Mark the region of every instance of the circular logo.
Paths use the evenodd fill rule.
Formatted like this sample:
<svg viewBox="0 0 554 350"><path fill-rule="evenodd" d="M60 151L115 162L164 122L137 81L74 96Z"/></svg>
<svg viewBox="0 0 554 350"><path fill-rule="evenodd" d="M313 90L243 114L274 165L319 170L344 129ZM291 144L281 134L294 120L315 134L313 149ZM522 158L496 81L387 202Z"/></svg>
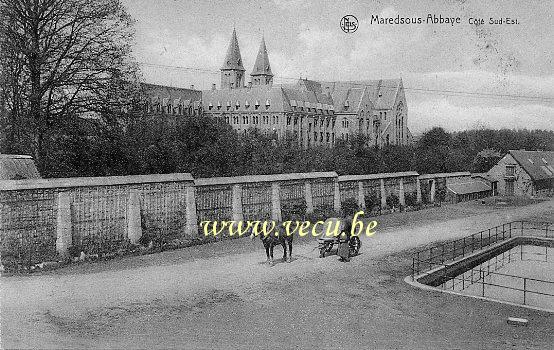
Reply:
<svg viewBox="0 0 554 350"><path fill-rule="evenodd" d="M346 33L354 33L358 28L358 21L356 17L352 15L347 15L341 18L340 25L341 29Z"/></svg>

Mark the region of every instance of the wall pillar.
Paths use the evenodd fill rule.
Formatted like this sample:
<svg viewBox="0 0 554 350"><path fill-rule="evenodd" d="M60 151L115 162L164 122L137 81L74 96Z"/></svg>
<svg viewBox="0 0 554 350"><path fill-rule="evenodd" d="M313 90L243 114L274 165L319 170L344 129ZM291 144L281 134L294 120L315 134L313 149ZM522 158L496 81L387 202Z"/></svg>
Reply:
<svg viewBox="0 0 554 350"><path fill-rule="evenodd" d="M139 194L139 191L133 188L130 192L128 201L127 206L127 237L132 244L137 244L142 236L141 213L141 206Z"/></svg>
<svg viewBox="0 0 554 350"><path fill-rule="evenodd" d="M358 183L358 205L360 208L365 210L366 206L365 205L365 197L363 183L364 182L360 181Z"/></svg>
<svg viewBox="0 0 554 350"><path fill-rule="evenodd" d="M422 201L421 185L420 180L418 177L416 180L416 187L417 203L421 203Z"/></svg>
<svg viewBox="0 0 554 350"><path fill-rule="evenodd" d="M404 183L403 178L400 178L399 181L399 202L402 207L406 206L405 205L405 198L404 187Z"/></svg>
<svg viewBox="0 0 554 350"><path fill-rule="evenodd" d="M436 181L437 180L433 179L431 181L430 198L430 202L433 203L434 203L435 199Z"/></svg>
<svg viewBox="0 0 554 350"><path fill-rule="evenodd" d="M240 184L236 184L232 186L232 220L235 221L242 221L243 219L242 200L242 187Z"/></svg>
<svg viewBox="0 0 554 350"><path fill-rule="evenodd" d="M195 193L195 185L191 184L186 187L185 199L186 203L186 234L187 234L193 237L196 237L198 233L198 222L196 206Z"/></svg>
<svg viewBox="0 0 554 350"><path fill-rule="evenodd" d="M69 251L69 247L73 244L72 239L72 221L70 196L68 192L60 192L57 196L57 213L56 232L57 236L56 241L56 251L62 259L66 259L70 257Z"/></svg>
<svg viewBox="0 0 554 350"><path fill-rule="evenodd" d="M271 201L272 205L271 210L271 219L278 222L282 221L281 203L280 200L280 184L277 182L273 182L271 185L272 194Z"/></svg>
<svg viewBox="0 0 554 350"><path fill-rule="evenodd" d="M306 213L313 213L314 209L313 205L313 201L311 183L309 180L305 180L304 186L306 205Z"/></svg>
<svg viewBox="0 0 554 350"><path fill-rule="evenodd" d="M385 184L384 179L380 179L380 183L381 201L381 207L382 209L387 206L386 197Z"/></svg>
<svg viewBox="0 0 554 350"><path fill-rule="evenodd" d="M341 211L341 205L340 192L340 188L338 180L338 178L335 178L334 185L334 202L333 204L334 210L337 214L338 213Z"/></svg>

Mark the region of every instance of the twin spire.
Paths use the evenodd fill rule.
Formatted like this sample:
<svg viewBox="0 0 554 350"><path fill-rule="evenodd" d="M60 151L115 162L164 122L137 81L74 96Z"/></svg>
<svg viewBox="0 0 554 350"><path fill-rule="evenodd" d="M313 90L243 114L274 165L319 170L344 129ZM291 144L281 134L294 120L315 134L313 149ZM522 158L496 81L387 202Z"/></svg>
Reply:
<svg viewBox="0 0 554 350"><path fill-rule="evenodd" d="M240 83L244 84L244 70L235 28L233 30L232 36L223 65L221 69L222 79L222 88L241 88ZM264 37L262 39L254 66L254 67L251 73L252 85L268 85L273 83L273 76L270 65Z"/></svg>

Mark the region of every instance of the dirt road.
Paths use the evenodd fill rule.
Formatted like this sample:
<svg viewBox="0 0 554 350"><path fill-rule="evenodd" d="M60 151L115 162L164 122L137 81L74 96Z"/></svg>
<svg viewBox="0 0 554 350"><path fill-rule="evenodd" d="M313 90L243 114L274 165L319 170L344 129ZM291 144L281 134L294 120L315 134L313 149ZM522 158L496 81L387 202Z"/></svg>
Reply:
<svg viewBox="0 0 554 350"><path fill-rule="evenodd" d="M189 257L170 264L140 264L150 258L137 257L121 262L117 261L102 263L105 268L96 272L94 267L75 267L44 275L1 278L1 345L6 348L260 348L304 349L309 348L407 348L412 349L443 348L545 348L554 342L554 322L550 314L489 302L419 290L404 283L403 278L409 274L410 250L431 242L464 236L495 225L530 216L554 217L554 200L524 207L485 211L481 214L429 222L408 224L377 231L375 236L363 239L362 254L347 264L338 262L336 255L318 260L313 241L295 245L292 264L280 263L271 268L264 264L265 258L260 242L247 240L219 243L245 247L244 253L212 254L208 259L186 251L208 249L193 247L166 256L182 254ZM530 327L513 328L505 323L508 316L530 318ZM109 264L127 266L131 268L112 268ZM160 254L150 259L163 260L164 255Z"/></svg>

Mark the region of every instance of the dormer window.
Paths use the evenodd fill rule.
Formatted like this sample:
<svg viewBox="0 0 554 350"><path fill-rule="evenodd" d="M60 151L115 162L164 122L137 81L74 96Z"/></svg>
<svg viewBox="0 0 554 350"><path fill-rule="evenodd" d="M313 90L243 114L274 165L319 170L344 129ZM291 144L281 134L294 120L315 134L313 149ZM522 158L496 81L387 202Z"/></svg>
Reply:
<svg viewBox="0 0 554 350"><path fill-rule="evenodd" d="M218 100L217 109L220 110L221 108L222 107L220 102Z"/></svg>
<svg viewBox="0 0 554 350"><path fill-rule="evenodd" d="M267 99L266 102L266 108L270 108L269 107L271 103L270 99Z"/></svg>
<svg viewBox="0 0 554 350"><path fill-rule="evenodd" d="M345 100L344 105L344 110L348 110L349 106L349 101L347 100Z"/></svg>
<svg viewBox="0 0 554 350"><path fill-rule="evenodd" d="M213 105L211 102L208 107L210 111L211 110L213 109Z"/></svg>
<svg viewBox="0 0 554 350"><path fill-rule="evenodd" d="M248 108L250 105L248 101L246 99L245 103L245 107Z"/></svg>

